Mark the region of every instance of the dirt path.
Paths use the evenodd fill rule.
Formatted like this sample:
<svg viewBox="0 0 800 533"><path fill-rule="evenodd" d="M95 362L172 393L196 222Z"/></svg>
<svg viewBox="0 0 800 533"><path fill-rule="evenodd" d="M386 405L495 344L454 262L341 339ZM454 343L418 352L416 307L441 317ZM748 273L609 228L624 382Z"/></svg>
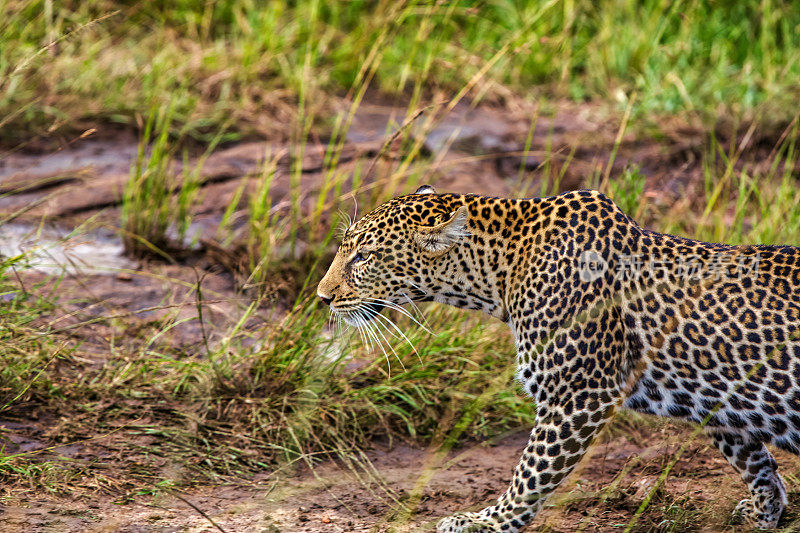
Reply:
<svg viewBox="0 0 800 533"><path fill-rule="evenodd" d="M438 518L458 510L477 509L490 502L504 489L527 437L527 431L519 431L490 444L479 444L452 451L434 472L428 468L437 464L429 452L401 444L390 448L379 444L368 454L372 472L349 468L339 460L320 463L312 473L306 466L279 478L265 475L248 485L219 485L195 488L175 495L141 496L134 502L119 504L109 497L75 490L79 497L18 494L5 500L0 521L2 531L39 533L73 531L98 532L270 532L323 533L354 532L415 532L432 531ZM650 425L652 421L631 426L622 421L609 432L550 501L528 531L555 532L589 531L616 532L631 520L640 503L682 444L691 440L692 429L671 424ZM732 525L728 517L736 502L745 495L744 486L704 436L699 436L689 444L664 486L658 490L649 509L641 517L635 531L748 531L747 527ZM779 452L777 456L796 507L800 459ZM799 512L791 507L782 524L791 530ZM415 484L422 487L416 506L413 497ZM401 502L408 512L404 513L393 500Z"/></svg>

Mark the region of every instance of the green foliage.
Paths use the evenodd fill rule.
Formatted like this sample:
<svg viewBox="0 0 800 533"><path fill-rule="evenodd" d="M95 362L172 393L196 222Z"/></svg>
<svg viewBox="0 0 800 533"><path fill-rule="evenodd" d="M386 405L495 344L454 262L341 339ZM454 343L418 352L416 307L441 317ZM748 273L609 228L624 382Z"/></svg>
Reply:
<svg viewBox="0 0 800 533"><path fill-rule="evenodd" d="M533 424L534 406L518 393L513 378L513 344L503 324L479 325L477 318L466 319L458 312L442 308L429 308L428 325L435 332L432 336L401 315L393 317L415 348L385 331L387 339L383 349L362 344L353 330L327 330L327 313L305 300L283 319L254 332L242 327L258 308L255 304L240 310L240 320L221 343L211 346L203 357L174 356L161 349L157 343L149 343L138 352L108 360L101 371L78 377L71 386L73 397L82 398L89 412L97 402L113 402L117 407L102 417L136 416L142 398L150 405L169 405L170 409L152 411L150 425L138 427L143 433L157 439L151 453L178 458L202 476L243 475L273 465L334 453L351 454L366 445L371 437L383 436L426 442L444 432L482 437L495 435L504 430ZM169 319L155 333L171 327ZM124 406L133 400L132 411Z"/></svg>
<svg viewBox="0 0 800 533"><path fill-rule="evenodd" d="M241 354L253 360L245 372L232 370L240 365L230 360L227 364L231 370L223 382L199 383L201 396L227 398L233 390L251 400L246 410L257 423L250 423L251 438L262 445L275 446L274 452L285 459L332 448L351 448L367 441L369 437L388 434L429 440L456 413L460 418L462 410L488 390L479 407L467 420L462 430L472 435L494 434L500 430L532 422L534 414L531 405L518 395L509 392L515 389L507 362L514 349L506 334L503 346L497 348L496 327L468 327L468 321L453 320L453 311L432 313L429 320L436 334L432 337L405 319L397 323L416 347L416 352L401 340L390 340L386 347L386 358L365 354L353 331L343 337L325 332L323 315L311 306L298 309L277 328L271 331L264 348L255 354ZM218 411L215 400L207 409L209 413ZM217 424L208 419L209 431ZM505 376L493 382L488 377Z"/></svg>
<svg viewBox="0 0 800 533"><path fill-rule="evenodd" d="M169 258L168 250L176 248L182 249L192 220L193 208L202 185L201 172L207 158L224 136L220 133L212 137L204 152L192 165L184 149L180 173L175 168L176 149L186 131L173 132L175 108L172 101L166 108L151 107L138 146L137 155L131 166L130 175L123 192L121 215L124 245L127 253L136 256L151 254Z"/></svg>
<svg viewBox="0 0 800 533"><path fill-rule="evenodd" d="M608 194L620 207L625 213L634 218L638 219L642 216L643 196L646 177L635 167L624 169L621 176L609 181L608 186Z"/></svg>
<svg viewBox="0 0 800 533"><path fill-rule="evenodd" d="M319 118L317 110L327 105L325 94L343 94L370 78L382 93L418 97L423 90L459 91L486 67L486 80L517 93L626 102L632 92L638 93L634 112L689 112L714 118L721 112L777 120L791 119L800 84L800 11L791 3L768 1L722 2L666 2L662 0L574 0L525 2L500 0L474 6L468 3L422 4L412 1L263 2L228 0L208 4L193 2L145 2L132 5L98 0L60 4L6 0L2 5L4 16L0 26L0 123L15 123L23 128L3 128L5 136L21 137L97 119L134 123L142 109L172 102L174 118L190 135L207 140L225 123L241 134L256 131L270 136L300 102L300 115ZM487 88L491 97L508 93Z"/></svg>
<svg viewBox="0 0 800 533"><path fill-rule="evenodd" d="M274 249L280 236L285 233L281 227L276 227L278 223L278 217L272 210L270 191L275 175L275 162L266 154L262 172L256 179L257 183L255 192L251 195L248 206L248 226L246 252L248 260L248 269L250 273L249 283L259 285L266 282L273 263Z"/></svg>

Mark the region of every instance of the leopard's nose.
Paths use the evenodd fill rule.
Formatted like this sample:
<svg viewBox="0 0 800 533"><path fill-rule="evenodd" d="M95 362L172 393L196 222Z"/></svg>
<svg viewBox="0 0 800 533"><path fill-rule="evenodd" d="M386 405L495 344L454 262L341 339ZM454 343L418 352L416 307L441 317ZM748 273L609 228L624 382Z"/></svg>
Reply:
<svg viewBox="0 0 800 533"><path fill-rule="evenodd" d="M330 297L326 296L321 293L317 292L319 297L326 305L331 305L329 304L333 301L334 297Z"/></svg>

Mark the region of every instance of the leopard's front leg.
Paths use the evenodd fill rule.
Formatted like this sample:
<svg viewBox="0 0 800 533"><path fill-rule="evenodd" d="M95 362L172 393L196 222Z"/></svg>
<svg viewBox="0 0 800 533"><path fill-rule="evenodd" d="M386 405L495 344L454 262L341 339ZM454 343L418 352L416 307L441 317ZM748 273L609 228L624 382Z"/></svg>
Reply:
<svg viewBox="0 0 800 533"><path fill-rule="evenodd" d="M443 533L486 532L515 532L532 520L548 496L554 491L580 460L595 437L613 413L618 394L609 389L580 390L571 386L563 387L548 387L548 381L554 383L558 381L555 374L543 383L544 390L551 390L554 394L539 403L537 411L537 422L531 433L530 439L514 472L513 479L509 487L496 503L478 512L462 513L442 519L437 526L437 531Z"/></svg>

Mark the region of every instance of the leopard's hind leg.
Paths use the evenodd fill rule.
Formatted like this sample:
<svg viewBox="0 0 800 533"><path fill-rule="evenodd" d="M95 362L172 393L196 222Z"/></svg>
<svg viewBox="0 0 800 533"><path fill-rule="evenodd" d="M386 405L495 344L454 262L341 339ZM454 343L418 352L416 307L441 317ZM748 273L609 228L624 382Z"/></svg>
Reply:
<svg viewBox="0 0 800 533"><path fill-rule="evenodd" d="M775 528L787 503L786 490L783 480L777 472L778 465L764 444L747 434L743 434L714 430L709 432L711 439L746 483L751 494L751 498L742 500L733 512L762 530Z"/></svg>

